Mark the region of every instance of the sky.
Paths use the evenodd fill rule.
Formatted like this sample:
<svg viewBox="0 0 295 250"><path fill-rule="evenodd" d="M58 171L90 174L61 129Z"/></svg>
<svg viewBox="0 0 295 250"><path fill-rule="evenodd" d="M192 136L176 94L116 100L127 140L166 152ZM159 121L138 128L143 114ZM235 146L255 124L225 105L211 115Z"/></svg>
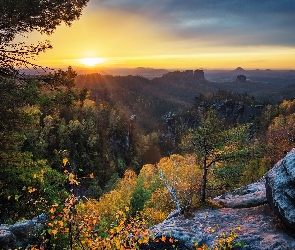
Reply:
<svg viewBox="0 0 295 250"><path fill-rule="evenodd" d="M233 69L239 67L247 69L295 69L295 0L289 0L91 0L83 11L81 18L73 23L71 27L63 25L57 28L53 35L49 37L35 33L28 34L27 41L33 42L49 39L54 47L38 57L35 61L43 66L56 67L64 67L68 66L79 67L84 65L78 59L87 58L100 58L99 67L119 67L124 68L147 67L170 69Z"/></svg>

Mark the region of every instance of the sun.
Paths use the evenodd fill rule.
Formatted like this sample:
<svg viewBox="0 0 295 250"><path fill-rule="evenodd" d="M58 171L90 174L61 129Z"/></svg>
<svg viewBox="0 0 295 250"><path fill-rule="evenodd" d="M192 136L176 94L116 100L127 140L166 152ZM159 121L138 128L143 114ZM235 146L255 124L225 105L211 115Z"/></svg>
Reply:
<svg viewBox="0 0 295 250"><path fill-rule="evenodd" d="M90 67L94 66L98 64L100 64L106 61L106 59L102 58L82 58L77 60L79 61L79 62L85 65Z"/></svg>

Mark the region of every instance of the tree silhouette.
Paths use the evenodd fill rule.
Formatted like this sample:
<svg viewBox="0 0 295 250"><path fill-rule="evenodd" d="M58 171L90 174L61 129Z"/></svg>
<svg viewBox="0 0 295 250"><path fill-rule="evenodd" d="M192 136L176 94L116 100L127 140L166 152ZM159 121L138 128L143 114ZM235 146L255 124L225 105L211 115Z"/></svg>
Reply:
<svg viewBox="0 0 295 250"><path fill-rule="evenodd" d="M53 0L49 1L37 0L1 0L0 5L0 77L13 76L18 72L15 69L23 66L36 68L39 66L30 60L40 53L52 47L49 41L40 42L36 45L27 45L23 43L11 43L17 35L23 35L29 32L37 31L38 32L48 34L52 34L56 27L63 22L67 25L71 25L74 20L78 19L89 0Z"/></svg>

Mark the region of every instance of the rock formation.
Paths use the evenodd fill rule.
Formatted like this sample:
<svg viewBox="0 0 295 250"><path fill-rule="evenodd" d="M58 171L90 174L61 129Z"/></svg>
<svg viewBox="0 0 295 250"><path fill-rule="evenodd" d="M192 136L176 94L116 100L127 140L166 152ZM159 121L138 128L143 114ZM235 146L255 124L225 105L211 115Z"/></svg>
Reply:
<svg viewBox="0 0 295 250"><path fill-rule="evenodd" d="M195 70L175 71L167 73L162 76L163 78L178 79L182 81L189 82L193 82L197 81L197 82L201 81L206 81L204 73L204 71L199 69L197 69Z"/></svg>
<svg viewBox="0 0 295 250"><path fill-rule="evenodd" d="M244 75L238 75L236 79L236 82L241 83L245 83L246 81L246 76Z"/></svg>
<svg viewBox="0 0 295 250"><path fill-rule="evenodd" d="M14 225L10 225L4 224L0 225L0 249L24 249L30 244L38 244L39 237L42 232L46 218L45 214L41 214L40 216L36 217L31 220L27 220L20 222L15 223Z"/></svg>
<svg viewBox="0 0 295 250"><path fill-rule="evenodd" d="M211 247L225 234L228 234L234 230L237 236L233 244L241 243L243 245L236 249L259 250L288 250L295 249L295 148L285 158L280 161L260 180L247 186L238 189L231 193L227 193L212 200L214 204L223 207L216 209L209 209L192 212L189 217L185 215L169 217L164 221L150 229L158 240L141 249L176 249L195 249L196 242L201 246L205 244ZM169 243L169 239L173 239L174 243ZM165 242L160 239L167 239Z"/></svg>
<svg viewBox="0 0 295 250"><path fill-rule="evenodd" d="M236 101L230 98L228 99L220 100L215 102L211 104L211 107L215 110L218 118L223 119L231 123L241 122L242 123L246 123L253 122L256 117L260 116L264 107L264 105L249 105L244 103L240 101ZM200 106L202 108L203 103L201 103Z"/></svg>
<svg viewBox="0 0 295 250"><path fill-rule="evenodd" d="M266 204L267 203L266 192L265 183L265 179L264 177L262 178L256 182L243 187L237 189L232 192L229 192L223 195L217 197L213 199L213 203L214 203L219 206L231 208L246 208L253 207Z"/></svg>
<svg viewBox="0 0 295 250"><path fill-rule="evenodd" d="M199 81L204 81L205 80L204 71L202 70L195 70L194 73L194 78L198 80Z"/></svg>
<svg viewBox="0 0 295 250"><path fill-rule="evenodd" d="M295 149L292 149L287 155L274 166L266 175L266 181L267 199L271 207L281 220L294 230L295 230Z"/></svg>
<svg viewBox="0 0 295 250"><path fill-rule="evenodd" d="M230 208L226 208L211 210L204 210L193 213L194 218L187 218L183 215L166 220L152 228L155 237L161 239L163 235L168 238L171 237L178 240L176 244L179 250L194 249L194 245L197 241L200 247L205 244L211 247L217 239L222 237L222 233L230 233L233 229L237 235L235 242L245 243L242 249L253 250L288 250L295 249L295 239L285 233L283 228L279 226L268 205L262 205L257 207L236 209ZM174 248L160 241L157 243L151 243L146 249L172 249Z"/></svg>

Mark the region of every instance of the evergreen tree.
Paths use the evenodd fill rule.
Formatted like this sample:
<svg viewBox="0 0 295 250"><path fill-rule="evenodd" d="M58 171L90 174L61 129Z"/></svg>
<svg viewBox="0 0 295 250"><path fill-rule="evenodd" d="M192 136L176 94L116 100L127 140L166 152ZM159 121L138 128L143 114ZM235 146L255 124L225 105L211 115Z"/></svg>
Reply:
<svg viewBox="0 0 295 250"><path fill-rule="evenodd" d="M134 215L138 212L143 210L145 202L149 200L151 196L151 192L144 187L143 179L142 181L139 177L137 180L137 183L133 192L130 200L131 212Z"/></svg>
<svg viewBox="0 0 295 250"><path fill-rule="evenodd" d="M190 129L188 135L183 138L182 144L183 148L194 152L196 156L197 163L201 168L203 172L202 176L201 193L200 199L203 203L206 198L206 191L208 180L208 174L210 169L217 166L219 164L243 164L240 162L247 160L246 156L250 154L249 127L249 125L238 125L229 129L226 128L223 120L218 119L214 110L210 109L209 111L204 110L199 113L201 125L195 129Z"/></svg>

